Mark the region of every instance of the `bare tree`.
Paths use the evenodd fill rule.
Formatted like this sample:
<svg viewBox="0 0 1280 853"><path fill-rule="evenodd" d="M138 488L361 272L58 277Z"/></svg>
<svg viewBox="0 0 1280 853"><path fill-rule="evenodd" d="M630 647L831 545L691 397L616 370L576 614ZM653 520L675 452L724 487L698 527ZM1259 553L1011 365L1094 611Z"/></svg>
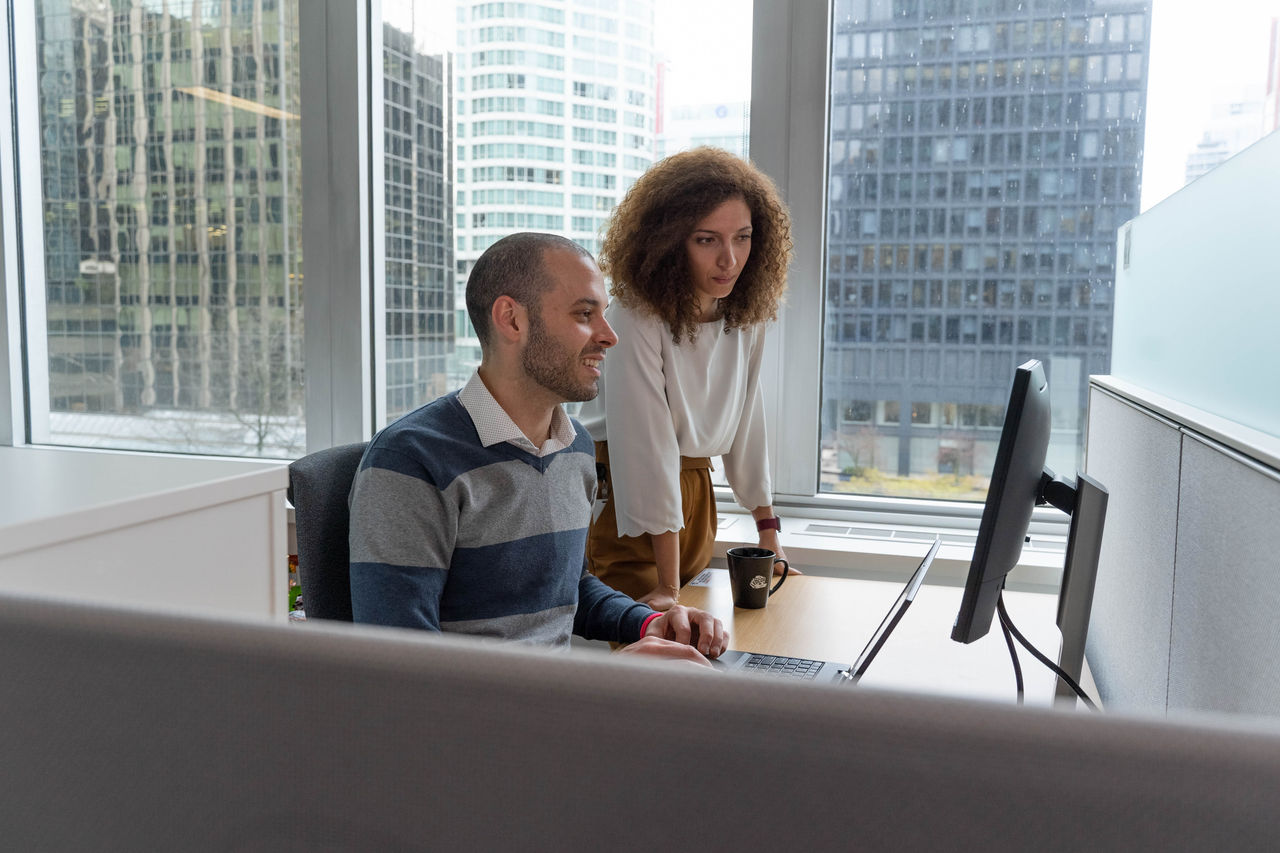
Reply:
<svg viewBox="0 0 1280 853"><path fill-rule="evenodd" d="M836 434L836 447L839 453L846 454L851 460L852 465L845 467L854 469L848 473L860 477L866 469L878 469L878 444L879 434L875 427L869 424L856 427L851 433L839 429Z"/></svg>

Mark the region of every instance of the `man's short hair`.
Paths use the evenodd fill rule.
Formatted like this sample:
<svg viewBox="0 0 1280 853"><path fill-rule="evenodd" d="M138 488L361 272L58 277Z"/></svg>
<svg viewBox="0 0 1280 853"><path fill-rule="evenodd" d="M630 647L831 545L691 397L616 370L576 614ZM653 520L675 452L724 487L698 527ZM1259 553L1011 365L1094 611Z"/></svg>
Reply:
<svg viewBox="0 0 1280 853"><path fill-rule="evenodd" d="M466 288L466 302L468 313L483 349L487 349L491 340L491 309L497 298L505 294L536 315L540 310L540 296L554 286L543 261L546 251L554 249L567 250L592 260L591 254L577 243L552 233L522 232L504 237L490 246L477 260L468 277Z"/></svg>

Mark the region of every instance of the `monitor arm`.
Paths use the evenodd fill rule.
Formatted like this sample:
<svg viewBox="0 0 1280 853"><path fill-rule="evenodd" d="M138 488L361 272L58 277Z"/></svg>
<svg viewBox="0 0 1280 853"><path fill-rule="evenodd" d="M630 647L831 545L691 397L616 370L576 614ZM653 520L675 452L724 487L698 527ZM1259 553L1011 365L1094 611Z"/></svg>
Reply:
<svg viewBox="0 0 1280 853"><path fill-rule="evenodd" d="M1043 470L1037 491L1036 500L1036 505L1050 505L1062 511L1068 515L1073 515L1076 507L1077 497L1077 484L1069 478L1058 476L1047 465Z"/></svg>
<svg viewBox="0 0 1280 853"><path fill-rule="evenodd" d="M1069 515L1071 519L1059 596L1057 622L1062 634L1062 645L1058 663L1072 678L1079 681L1083 666L1084 653L1108 498L1108 492L1102 484L1081 472L1076 482L1056 475L1047 465L1043 471L1036 495L1036 505L1048 504ZM1057 694L1061 698L1074 701L1074 693L1060 679Z"/></svg>

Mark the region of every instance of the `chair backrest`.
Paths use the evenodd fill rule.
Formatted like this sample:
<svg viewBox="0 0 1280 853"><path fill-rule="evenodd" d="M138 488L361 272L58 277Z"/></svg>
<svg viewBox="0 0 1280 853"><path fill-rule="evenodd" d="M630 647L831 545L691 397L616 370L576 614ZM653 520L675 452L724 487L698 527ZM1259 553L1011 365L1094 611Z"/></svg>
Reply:
<svg viewBox="0 0 1280 853"><path fill-rule="evenodd" d="M353 621L350 589L348 532L349 528L348 494L368 442L343 445L311 453L290 464L288 496L294 507L298 560L298 570L304 609L308 618Z"/></svg>

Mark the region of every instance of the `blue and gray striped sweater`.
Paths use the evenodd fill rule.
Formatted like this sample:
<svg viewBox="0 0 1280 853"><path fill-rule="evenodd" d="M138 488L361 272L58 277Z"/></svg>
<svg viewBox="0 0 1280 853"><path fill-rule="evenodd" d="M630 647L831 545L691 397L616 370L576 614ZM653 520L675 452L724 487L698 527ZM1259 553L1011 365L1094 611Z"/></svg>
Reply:
<svg viewBox="0 0 1280 853"><path fill-rule="evenodd" d="M576 438L572 446L540 458L504 442L485 448L457 394L452 392L401 418L380 432L366 450L351 491L350 562L353 610L356 621L505 638L567 648L571 632L592 639L634 641L651 609L613 590L585 571L583 557L595 484L594 449L588 432L575 422Z"/></svg>

